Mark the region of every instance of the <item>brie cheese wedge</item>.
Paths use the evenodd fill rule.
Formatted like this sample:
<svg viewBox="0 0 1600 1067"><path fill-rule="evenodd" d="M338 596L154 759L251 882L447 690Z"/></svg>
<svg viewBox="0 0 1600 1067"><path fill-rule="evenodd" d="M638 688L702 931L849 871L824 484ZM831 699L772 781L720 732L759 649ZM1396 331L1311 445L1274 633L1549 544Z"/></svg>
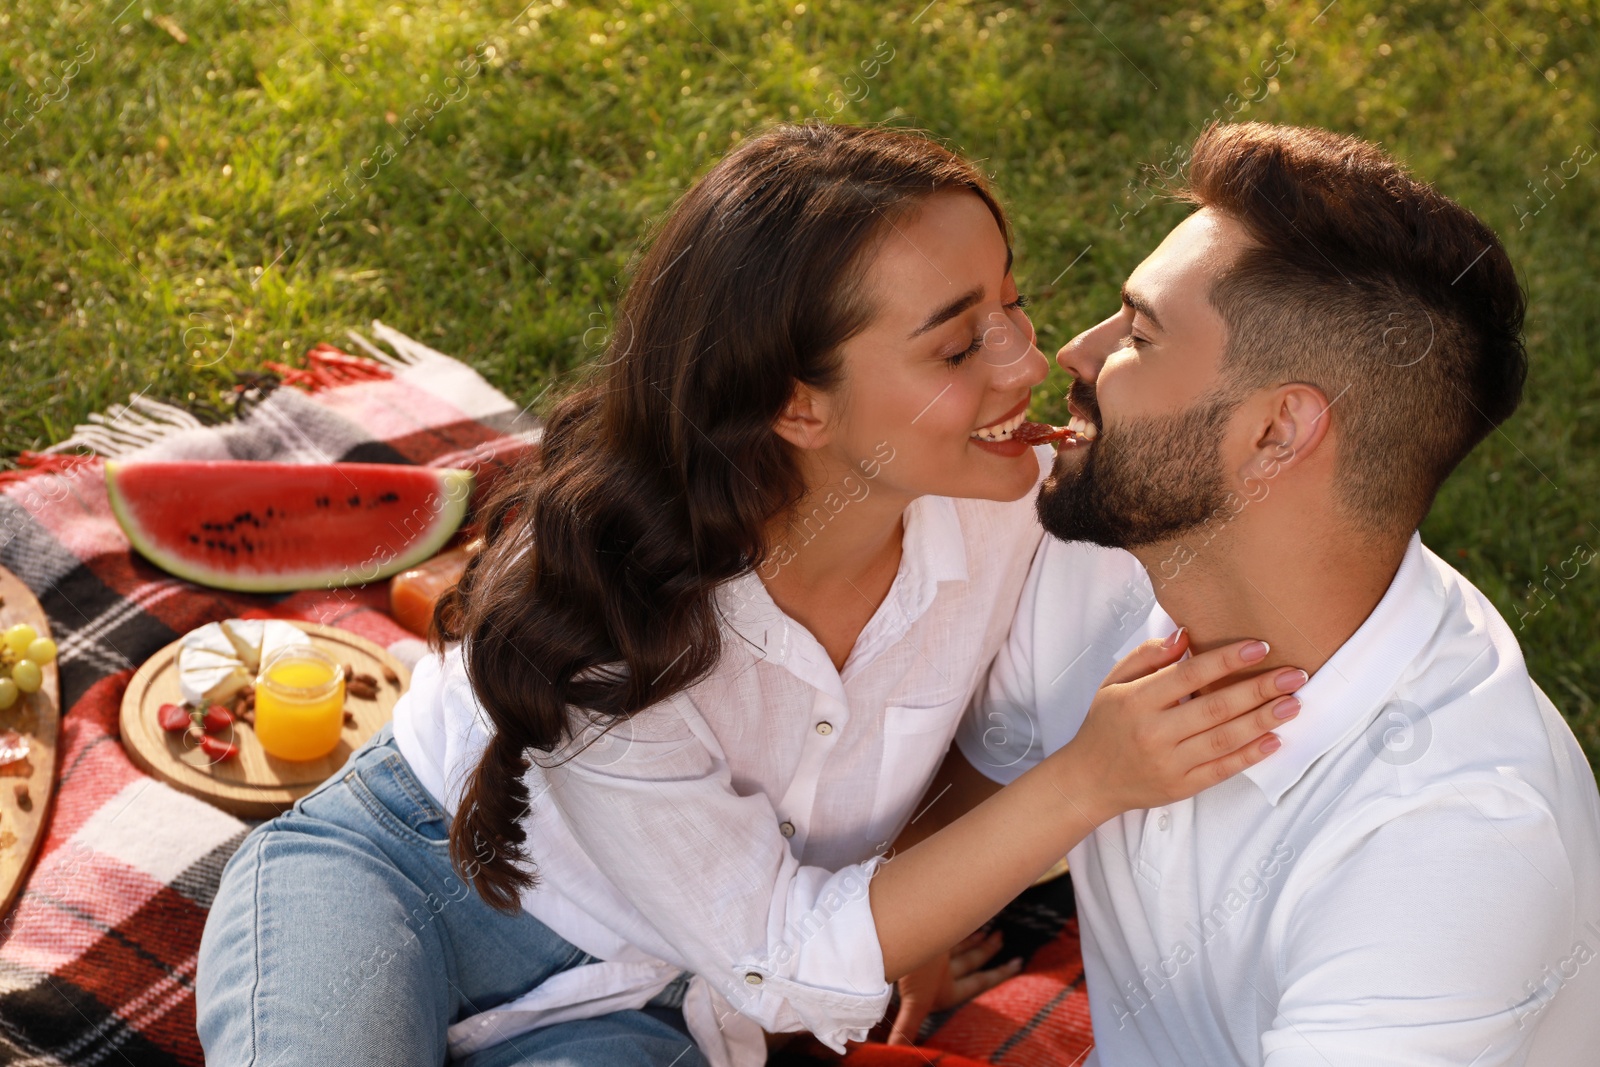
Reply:
<svg viewBox="0 0 1600 1067"><path fill-rule="evenodd" d="M231 619L207 624L192 631L183 638L178 657L179 684L183 700L188 704L201 706L227 702L244 687L253 683L262 662L279 648L312 645L311 638L293 624L283 620L252 620Z"/></svg>

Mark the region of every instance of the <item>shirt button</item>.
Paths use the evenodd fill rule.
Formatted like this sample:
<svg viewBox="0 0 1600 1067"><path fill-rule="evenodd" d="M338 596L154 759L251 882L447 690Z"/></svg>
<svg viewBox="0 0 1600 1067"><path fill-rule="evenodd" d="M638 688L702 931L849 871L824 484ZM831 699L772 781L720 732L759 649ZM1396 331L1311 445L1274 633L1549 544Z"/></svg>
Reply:
<svg viewBox="0 0 1600 1067"><path fill-rule="evenodd" d="M761 974L750 972L745 975L746 983L753 986L758 986L762 984L763 980Z"/></svg>
<svg viewBox="0 0 1600 1067"><path fill-rule="evenodd" d="M1165 813L1160 815L1157 823L1159 830L1164 831L1168 830L1170 823L1170 817Z"/></svg>
<svg viewBox="0 0 1600 1067"><path fill-rule="evenodd" d="M815 729L818 734L823 735L828 735L832 733L833 728L831 723L824 721L816 724Z"/></svg>
<svg viewBox="0 0 1600 1067"><path fill-rule="evenodd" d="M780 833L786 838L792 838L797 830L791 821L784 821L779 825Z"/></svg>

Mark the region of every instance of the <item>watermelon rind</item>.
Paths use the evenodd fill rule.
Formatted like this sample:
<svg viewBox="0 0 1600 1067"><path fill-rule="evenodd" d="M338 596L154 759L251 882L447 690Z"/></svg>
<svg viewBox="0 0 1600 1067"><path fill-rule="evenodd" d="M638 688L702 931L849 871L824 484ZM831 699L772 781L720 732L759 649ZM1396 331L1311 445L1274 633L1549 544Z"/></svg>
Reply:
<svg viewBox="0 0 1600 1067"><path fill-rule="evenodd" d="M467 515L474 475L469 469L417 467L437 477L439 493L443 503L431 526L404 550L382 564L358 565L342 562L334 567L308 567L302 570L247 574L206 566L160 546L139 523L131 505L119 487L117 476L119 469L136 465L106 460L104 473L110 507L133 548L150 562L176 576L204 586L238 592L272 593L363 584L388 578L437 554L457 531Z"/></svg>

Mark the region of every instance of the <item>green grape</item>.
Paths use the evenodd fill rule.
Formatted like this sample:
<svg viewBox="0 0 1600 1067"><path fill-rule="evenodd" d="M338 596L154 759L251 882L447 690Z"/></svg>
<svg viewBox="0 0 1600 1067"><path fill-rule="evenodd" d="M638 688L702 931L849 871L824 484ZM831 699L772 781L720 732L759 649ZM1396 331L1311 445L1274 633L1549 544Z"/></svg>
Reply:
<svg viewBox="0 0 1600 1067"><path fill-rule="evenodd" d="M12 669L12 679L16 687L24 693L33 693L38 691L42 685L43 675L42 670L37 663L29 659L21 659L15 663Z"/></svg>
<svg viewBox="0 0 1600 1067"><path fill-rule="evenodd" d="M29 646L38 636L34 628L24 623L18 623L6 630L4 636L5 643L15 656L22 657Z"/></svg>
<svg viewBox="0 0 1600 1067"><path fill-rule="evenodd" d="M0 677L0 710L8 709L17 701L19 694L19 687L10 677Z"/></svg>
<svg viewBox="0 0 1600 1067"><path fill-rule="evenodd" d="M50 663L57 657L57 644L51 639L41 637L34 640L27 646L23 655L28 659L42 665Z"/></svg>

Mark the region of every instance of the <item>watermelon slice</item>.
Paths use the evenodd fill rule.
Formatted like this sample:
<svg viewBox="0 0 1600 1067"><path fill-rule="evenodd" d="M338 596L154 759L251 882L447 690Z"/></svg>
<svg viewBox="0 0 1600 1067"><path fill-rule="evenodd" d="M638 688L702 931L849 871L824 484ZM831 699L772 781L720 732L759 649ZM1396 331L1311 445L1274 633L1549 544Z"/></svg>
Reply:
<svg viewBox="0 0 1600 1067"><path fill-rule="evenodd" d="M156 566L202 585L252 593L342 586L375 581L412 566L438 552L463 522L474 480L471 471L399 465L347 463L317 465L243 461L126 463L107 461L105 473L111 508L134 548Z"/></svg>

